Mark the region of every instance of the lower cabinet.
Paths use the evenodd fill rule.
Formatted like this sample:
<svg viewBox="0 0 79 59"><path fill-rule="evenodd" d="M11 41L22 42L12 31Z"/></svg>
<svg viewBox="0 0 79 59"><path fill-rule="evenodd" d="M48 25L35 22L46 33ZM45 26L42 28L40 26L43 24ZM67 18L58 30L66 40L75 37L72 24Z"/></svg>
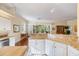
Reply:
<svg viewBox="0 0 79 59"><path fill-rule="evenodd" d="M15 46L16 43L15 42L16 38L15 37L11 37L10 39L9 37L9 46Z"/></svg>
<svg viewBox="0 0 79 59"><path fill-rule="evenodd" d="M54 56L54 42L50 41L51 40L46 40L45 45L45 51L48 56Z"/></svg>
<svg viewBox="0 0 79 59"><path fill-rule="evenodd" d="M77 50L74 48L70 46L68 46L68 56L79 56L79 50Z"/></svg>
<svg viewBox="0 0 79 59"><path fill-rule="evenodd" d="M77 50L74 48L65 44L53 41L49 40L45 40L39 39L41 40L37 39L39 40L35 39L29 39L29 48L31 53L36 54L41 54L39 55L44 54L48 56L79 56L79 50Z"/></svg>
<svg viewBox="0 0 79 59"><path fill-rule="evenodd" d="M57 56L66 56L67 54L67 50L66 52L67 46L66 45L61 43L55 42L54 48L55 46L54 51L54 55Z"/></svg>
<svg viewBox="0 0 79 59"><path fill-rule="evenodd" d="M67 46L66 45L61 43L55 42L48 40L46 40L46 54L49 56L66 56L67 54L67 50L66 52Z"/></svg>
<svg viewBox="0 0 79 59"><path fill-rule="evenodd" d="M38 39L29 39L29 48L31 51L31 53L36 54L44 54L45 52L45 40L40 39L36 40Z"/></svg>
<svg viewBox="0 0 79 59"><path fill-rule="evenodd" d="M39 39L41 40L36 40L36 49L38 49L39 50L41 54L45 54L45 40Z"/></svg>
<svg viewBox="0 0 79 59"><path fill-rule="evenodd" d="M29 48L35 47L36 43L36 41L31 39L28 40L29 43L28 44Z"/></svg>

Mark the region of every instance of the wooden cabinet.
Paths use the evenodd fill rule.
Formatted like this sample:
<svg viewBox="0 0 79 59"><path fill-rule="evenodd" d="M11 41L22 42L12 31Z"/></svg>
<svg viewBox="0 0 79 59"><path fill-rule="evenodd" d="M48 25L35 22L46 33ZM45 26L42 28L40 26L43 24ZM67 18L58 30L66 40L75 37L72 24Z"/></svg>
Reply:
<svg viewBox="0 0 79 59"><path fill-rule="evenodd" d="M16 44L16 46L25 46L23 45L27 46L28 44L28 35L26 34L21 34L20 42L19 40Z"/></svg>
<svg viewBox="0 0 79 59"><path fill-rule="evenodd" d="M68 56L79 56L79 51L74 48L70 46L68 46Z"/></svg>
<svg viewBox="0 0 79 59"><path fill-rule="evenodd" d="M56 33L59 34L64 34L65 30L65 26L57 26L56 29Z"/></svg>
<svg viewBox="0 0 79 59"><path fill-rule="evenodd" d="M45 45L46 43L45 47L45 51L48 56L54 56L54 42L50 41L51 40L46 40Z"/></svg>

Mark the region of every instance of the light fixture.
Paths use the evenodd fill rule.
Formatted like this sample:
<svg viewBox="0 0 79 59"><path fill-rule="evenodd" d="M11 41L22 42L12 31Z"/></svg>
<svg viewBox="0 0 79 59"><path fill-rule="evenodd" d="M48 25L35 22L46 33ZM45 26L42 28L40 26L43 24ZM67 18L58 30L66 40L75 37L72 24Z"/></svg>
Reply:
<svg viewBox="0 0 79 59"><path fill-rule="evenodd" d="M42 19L40 18L39 16L38 20Z"/></svg>
<svg viewBox="0 0 79 59"><path fill-rule="evenodd" d="M53 8L49 11L52 13L54 12L55 8Z"/></svg>

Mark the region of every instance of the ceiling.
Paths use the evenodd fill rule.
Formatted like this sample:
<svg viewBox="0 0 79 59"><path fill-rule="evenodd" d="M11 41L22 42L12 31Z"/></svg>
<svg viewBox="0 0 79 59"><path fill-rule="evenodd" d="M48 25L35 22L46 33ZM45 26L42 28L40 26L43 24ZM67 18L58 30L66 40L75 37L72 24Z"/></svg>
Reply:
<svg viewBox="0 0 79 59"><path fill-rule="evenodd" d="M75 3L16 3L14 4L16 8L16 12L21 15L24 16L25 16L25 18L29 17L37 19L41 19L40 20L42 19L47 20L68 20L77 19L77 4Z"/></svg>

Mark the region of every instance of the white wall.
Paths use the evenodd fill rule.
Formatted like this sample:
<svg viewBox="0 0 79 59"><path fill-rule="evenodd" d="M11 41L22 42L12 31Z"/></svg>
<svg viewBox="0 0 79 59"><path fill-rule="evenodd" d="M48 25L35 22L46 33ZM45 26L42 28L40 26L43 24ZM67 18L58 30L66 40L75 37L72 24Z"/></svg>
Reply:
<svg viewBox="0 0 79 59"><path fill-rule="evenodd" d="M31 20L30 22L29 20L28 32L29 33L34 33L32 32L33 30L32 24L33 25L50 25L51 27L50 31L52 32L50 33L56 34L56 26L59 25L67 25L67 22L62 20L61 21L55 20L34 20L36 21ZM52 30L52 28L55 28L55 30Z"/></svg>
<svg viewBox="0 0 79 59"><path fill-rule="evenodd" d="M71 20L67 21L67 25L70 27L71 33L72 34L77 34L76 30L77 28L77 20L75 19L73 20Z"/></svg>
<svg viewBox="0 0 79 59"><path fill-rule="evenodd" d="M56 27L57 25L61 25L66 26L67 22L62 20L61 21L57 21L53 22L51 26L53 27L50 27L55 29L51 31L52 34L56 34L56 29L57 31Z"/></svg>
<svg viewBox="0 0 79 59"><path fill-rule="evenodd" d="M77 5L77 35L79 38L79 2Z"/></svg>
<svg viewBox="0 0 79 59"><path fill-rule="evenodd" d="M15 33L13 34L17 34L16 37L16 42L20 41L21 40L21 36L20 36L22 33L25 34L27 33L27 29L26 28L28 23L26 23L28 22L21 18L13 18L15 19L11 19L11 22L12 26L15 25L19 25L20 27L20 32Z"/></svg>

